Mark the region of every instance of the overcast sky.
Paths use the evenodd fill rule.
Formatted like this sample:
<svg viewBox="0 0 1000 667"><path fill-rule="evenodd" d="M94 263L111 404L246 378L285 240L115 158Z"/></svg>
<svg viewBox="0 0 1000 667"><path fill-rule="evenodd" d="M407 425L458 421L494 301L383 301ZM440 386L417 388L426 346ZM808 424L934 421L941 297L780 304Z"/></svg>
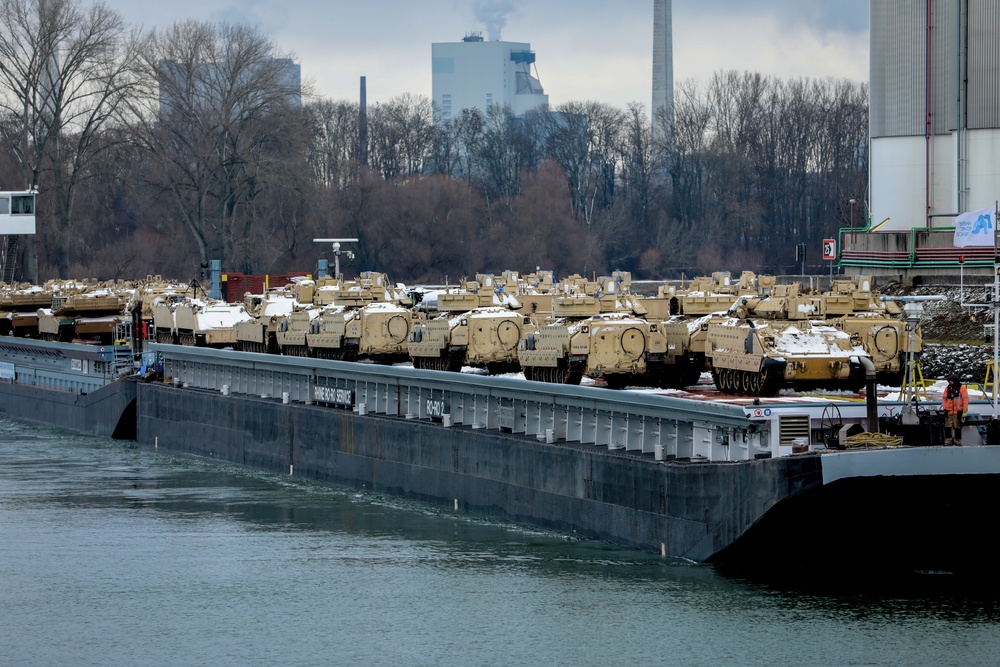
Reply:
<svg viewBox="0 0 1000 667"><path fill-rule="evenodd" d="M504 41L529 42L536 54L539 77L554 106L572 100L597 100L621 107L635 100L650 107L653 0L165 0L105 0L129 21L152 29L188 19L257 24L302 65L303 78L312 82L318 94L335 99L357 99L359 76L367 76L368 102L381 102L406 92L431 96L431 42L459 41L468 32L482 32L486 38L499 27ZM673 0L674 81L706 80L719 70L747 70L781 78L842 77L865 82L868 77L868 0Z"/></svg>

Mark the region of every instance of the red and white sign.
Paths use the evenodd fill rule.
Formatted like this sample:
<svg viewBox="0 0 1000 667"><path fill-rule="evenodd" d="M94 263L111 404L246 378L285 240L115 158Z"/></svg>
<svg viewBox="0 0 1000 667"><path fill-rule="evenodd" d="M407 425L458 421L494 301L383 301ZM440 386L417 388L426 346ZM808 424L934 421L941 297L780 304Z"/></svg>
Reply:
<svg viewBox="0 0 1000 667"><path fill-rule="evenodd" d="M836 249L837 243L835 239L824 239L822 243L822 260L837 260L837 253Z"/></svg>

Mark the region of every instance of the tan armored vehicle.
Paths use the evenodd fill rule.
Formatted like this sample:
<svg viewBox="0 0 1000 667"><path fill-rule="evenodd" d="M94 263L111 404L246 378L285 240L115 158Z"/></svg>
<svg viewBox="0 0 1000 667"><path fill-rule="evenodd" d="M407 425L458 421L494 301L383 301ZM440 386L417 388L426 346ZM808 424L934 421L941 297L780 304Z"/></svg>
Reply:
<svg viewBox="0 0 1000 667"><path fill-rule="evenodd" d="M770 395L785 385L806 388L820 387L856 391L864 385L865 375L859 359L868 355L857 336L852 336L821 319L824 303L821 297L801 294L799 284L773 285L765 297L745 296L740 298L726 317L709 318L705 339L705 354L717 387L722 391L741 394Z"/></svg>
<svg viewBox="0 0 1000 667"><path fill-rule="evenodd" d="M879 383L892 386L899 386L903 380L908 355L912 346L914 359L918 359L922 351L922 341L919 326L912 334L907 331L899 305L892 301L882 301L878 294L872 290L870 277L860 276L854 279L834 281L832 289L824 295L824 312L832 325L857 339L869 354L876 368L876 379Z"/></svg>
<svg viewBox="0 0 1000 667"><path fill-rule="evenodd" d="M876 381L881 384L898 387L903 381L909 350L913 345L914 359L919 359L922 351L922 343L919 327L915 330L912 344L910 334L906 329L906 323L889 315L876 313L856 313L828 320L829 324L846 333L867 352L876 368Z"/></svg>
<svg viewBox="0 0 1000 667"><path fill-rule="evenodd" d="M408 309L412 302L403 287L391 285L384 273L364 272L355 281L343 282L329 289L317 288L317 293L330 292L329 296L320 297L330 302L318 315L311 319L305 338L309 353L315 357L352 361L362 356L380 363L393 363L407 360L407 342L412 321L417 316Z"/></svg>
<svg viewBox="0 0 1000 667"><path fill-rule="evenodd" d="M216 301L206 301L199 299L190 299L176 303L173 311L175 326L174 334L179 343L183 345L220 348L235 347L237 341L235 328L238 323L248 321L251 317L242 304L232 304Z"/></svg>
<svg viewBox="0 0 1000 667"><path fill-rule="evenodd" d="M676 306L672 302L669 311L671 315L681 314L696 317L728 311L739 296L756 296L774 284L774 278L770 276L757 277L752 271L743 271L739 281L733 281L730 272L717 272L708 277L696 277L687 288L675 290L666 286L661 286L657 297L671 301L676 300Z"/></svg>
<svg viewBox="0 0 1000 667"><path fill-rule="evenodd" d="M804 320L795 321L728 318L723 321L710 323L707 335L707 355L713 378L719 390L735 394L772 395L785 386L858 390L864 384L865 376L858 359L868 356L858 341L852 340L851 336L823 322Z"/></svg>
<svg viewBox="0 0 1000 667"><path fill-rule="evenodd" d="M148 331L151 326L155 331L155 309L158 304L164 302L168 303L195 296L195 288L191 285L163 279L161 275L147 277L139 285L139 298L141 302L141 321ZM171 311L170 318L170 325L167 329L169 338L169 332L173 327L173 317ZM174 340L157 341L170 343Z"/></svg>
<svg viewBox="0 0 1000 667"><path fill-rule="evenodd" d="M279 321L277 330L275 334L275 341L281 353L287 356L293 356L308 357L313 356L312 351L308 346L306 337L310 330L312 322L323 312L322 308L315 305L294 311Z"/></svg>
<svg viewBox="0 0 1000 667"><path fill-rule="evenodd" d="M521 336L522 318L515 310L521 306L515 298L501 290L490 275L480 275L475 282L463 281L461 288L444 290L424 299L440 315L415 322L407 348L415 368L459 372L464 365L486 368L492 375L518 371L517 348ZM516 283L507 280L504 287L516 287Z"/></svg>
<svg viewBox="0 0 1000 667"><path fill-rule="evenodd" d="M526 325L518 349L518 357L526 379L557 383L578 384L584 375L594 378L603 378L609 387L618 388L637 383L645 384L647 343L650 337L650 325L642 317L641 307L635 297L622 289L618 279L604 276L592 289L586 285L577 285L579 292L561 294L553 299L551 317L539 324Z"/></svg>
<svg viewBox="0 0 1000 667"><path fill-rule="evenodd" d="M0 291L0 336L12 335L19 337L38 337L38 309L43 308L50 308L53 296L51 283L44 286L32 285L28 283L22 283L11 285L5 285Z"/></svg>
<svg viewBox="0 0 1000 667"><path fill-rule="evenodd" d="M328 307L312 320L306 336L306 342L313 355L320 358L350 361L363 357L387 364L407 360L407 340L414 315L409 309L392 303L378 302L366 305L360 308Z"/></svg>
<svg viewBox="0 0 1000 667"><path fill-rule="evenodd" d="M697 384L703 371L707 370L704 352L704 336L698 348L695 343L697 333L702 333L696 320L676 316L666 320L651 322L647 355L647 383L654 387L679 389Z"/></svg>
<svg viewBox="0 0 1000 667"><path fill-rule="evenodd" d="M306 306L299 303L291 290L281 288L269 290L265 295L245 295L244 304L251 318L235 324L236 350L276 354L279 350L276 337L279 325L293 310L302 309Z"/></svg>
<svg viewBox="0 0 1000 667"><path fill-rule="evenodd" d="M53 296L51 308L38 310L39 336L45 340L67 342L76 340L112 344L119 338L126 338L125 334L132 321L130 309L138 303L136 290L129 284L103 283L105 284L76 287L56 292Z"/></svg>

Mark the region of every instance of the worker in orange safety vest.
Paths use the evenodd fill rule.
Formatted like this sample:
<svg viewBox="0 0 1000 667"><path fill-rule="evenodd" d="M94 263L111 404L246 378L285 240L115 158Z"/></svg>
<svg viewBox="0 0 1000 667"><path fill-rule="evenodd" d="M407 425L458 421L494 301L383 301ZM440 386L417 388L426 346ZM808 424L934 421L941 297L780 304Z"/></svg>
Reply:
<svg viewBox="0 0 1000 667"><path fill-rule="evenodd" d="M962 384L957 376L953 374L948 377L948 383L942 399L942 408L945 413L945 446L960 446L962 441L962 426L967 416L969 402L967 388Z"/></svg>

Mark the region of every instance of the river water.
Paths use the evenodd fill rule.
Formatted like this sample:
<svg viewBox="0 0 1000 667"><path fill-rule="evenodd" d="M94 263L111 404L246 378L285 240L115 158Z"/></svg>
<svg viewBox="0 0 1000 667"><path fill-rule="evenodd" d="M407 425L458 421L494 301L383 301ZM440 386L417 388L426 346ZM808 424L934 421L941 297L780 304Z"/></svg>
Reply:
<svg viewBox="0 0 1000 667"><path fill-rule="evenodd" d="M607 665L996 665L1000 654L1000 594L992 587L947 575L917 574L886 581L843 576L835 564L819 564L803 579L761 581L727 577L706 566L480 519L403 501L137 448L131 443L68 434L0 418L0 665Z"/></svg>

